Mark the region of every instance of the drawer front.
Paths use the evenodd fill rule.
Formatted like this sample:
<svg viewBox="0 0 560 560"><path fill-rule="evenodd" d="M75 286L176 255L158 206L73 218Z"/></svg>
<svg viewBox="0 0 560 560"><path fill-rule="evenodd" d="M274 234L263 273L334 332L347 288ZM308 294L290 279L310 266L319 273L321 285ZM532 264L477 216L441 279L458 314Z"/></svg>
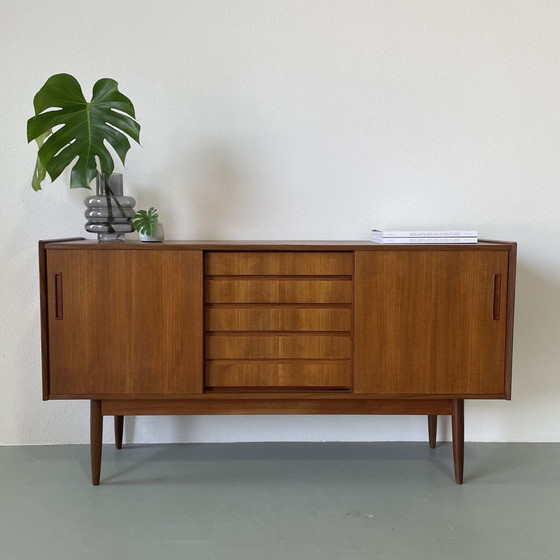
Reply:
<svg viewBox="0 0 560 560"><path fill-rule="evenodd" d="M250 251L242 252L213 251L205 253L205 386L208 390L223 391L263 390L270 391L301 390L347 390L352 386L353 328L353 253L349 251L312 252L284 251Z"/></svg>
<svg viewBox="0 0 560 560"><path fill-rule="evenodd" d="M322 363L318 362L308 363L248 362L208 362L206 368L206 387L210 389L235 389L270 388L276 390L301 389L347 390L351 385L351 366L347 363Z"/></svg>
<svg viewBox="0 0 560 560"><path fill-rule="evenodd" d="M206 336L206 358L211 359L330 359L350 359L352 354L352 344L350 335L309 335L297 334L245 335L214 335Z"/></svg>
<svg viewBox="0 0 560 560"><path fill-rule="evenodd" d="M205 319L207 331L352 331L352 311L351 307L333 308L323 307L319 308L315 307L278 306L274 307L245 305L247 306L207 307Z"/></svg>
<svg viewBox="0 0 560 560"><path fill-rule="evenodd" d="M274 275L308 275L312 276L331 275L353 275L353 252L256 252L210 252L206 254L205 271L206 275L249 275L253 276Z"/></svg>
<svg viewBox="0 0 560 560"><path fill-rule="evenodd" d="M206 280L205 291L207 303L352 303L352 281L344 279L257 279L253 278L241 279L216 279L212 278Z"/></svg>

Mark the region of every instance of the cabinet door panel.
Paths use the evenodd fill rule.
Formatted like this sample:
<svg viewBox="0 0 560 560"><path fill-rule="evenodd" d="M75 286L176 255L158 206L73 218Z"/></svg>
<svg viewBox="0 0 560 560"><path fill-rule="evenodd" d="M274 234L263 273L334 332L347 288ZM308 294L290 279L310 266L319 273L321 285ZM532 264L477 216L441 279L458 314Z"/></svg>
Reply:
<svg viewBox="0 0 560 560"><path fill-rule="evenodd" d="M49 365L49 391L51 396L174 394L189 394L202 392L203 353L202 328L202 255L200 251L171 250L161 251L131 250L56 250L47 250Z"/></svg>
<svg viewBox="0 0 560 560"><path fill-rule="evenodd" d="M356 252L355 347L355 393L428 395L503 395L505 390L505 364L508 251L444 251L402 251Z"/></svg>

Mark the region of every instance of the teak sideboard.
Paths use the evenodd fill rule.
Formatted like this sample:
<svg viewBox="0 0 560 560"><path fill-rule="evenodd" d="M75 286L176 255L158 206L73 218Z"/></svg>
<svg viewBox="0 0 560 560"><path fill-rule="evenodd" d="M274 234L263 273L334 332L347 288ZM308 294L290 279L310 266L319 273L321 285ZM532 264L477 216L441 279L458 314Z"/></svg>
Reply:
<svg viewBox="0 0 560 560"><path fill-rule="evenodd" d="M122 446L123 420L125 415L213 414L427 414L430 447L435 447L438 415L451 415L455 481L463 482L464 399L510 399L516 247L515 242L487 241L471 245L379 245L368 242L265 242L175 241L153 244L135 242L111 243L72 239L39 242L41 288L43 399L90 399L92 484L100 483L103 416L114 416L116 445Z"/></svg>

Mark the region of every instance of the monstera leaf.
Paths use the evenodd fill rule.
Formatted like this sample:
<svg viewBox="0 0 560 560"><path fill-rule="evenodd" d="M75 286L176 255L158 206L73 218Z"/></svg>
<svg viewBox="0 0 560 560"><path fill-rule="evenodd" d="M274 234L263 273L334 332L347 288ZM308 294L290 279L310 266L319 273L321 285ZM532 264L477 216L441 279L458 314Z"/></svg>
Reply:
<svg viewBox="0 0 560 560"><path fill-rule="evenodd" d="M128 98L118 91L117 81L107 78L101 79L94 84L92 100L87 103L77 79L68 74L58 74L50 77L34 98L35 116L28 120L27 127L28 141L36 140L39 146L37 161L32 185L35 190L39 190L47 172L52 182L77 158L71 172L70 188L90 188L90 184L100 170L109 178L114 169L113 154L108 150L107 143L111 146L124 164L130 145L127 135L139 143L140 125L136 122L133 104Z"/></svg>

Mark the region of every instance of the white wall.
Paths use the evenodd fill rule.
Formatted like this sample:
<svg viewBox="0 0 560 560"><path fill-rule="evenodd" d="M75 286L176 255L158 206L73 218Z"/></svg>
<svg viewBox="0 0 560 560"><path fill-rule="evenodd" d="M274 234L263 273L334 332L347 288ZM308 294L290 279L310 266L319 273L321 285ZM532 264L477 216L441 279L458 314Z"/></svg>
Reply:
<svg viewBox="0 0 560 560"><path fill-rule="evenodd" d="M69 191L67 175L37 194L29 187L36 147L26 144L25 123L32 114L32 97L52 73L68 72L79 78L87 97L99 77L114 77L134 103L142 129L142 148L133 147L126 164L125 190L138 199L138 207L158 206L169 238L288 239L367 239L370 228L477 228L483 237L519 241L519 258L515 337L513 401L468 402L466 439L485 441L559 441L560 303L558 241L560 233L560 3L554 1L320 0L134 0L54 0L48 3L29 0L1 0L0 139L1 200L0 444L87 442L88 408L86 402L41 402L37 240L88 234L83 230L83 190ZM425 419L417 417L179 417L131 420L126 437L142 441L345 440L426 439Z"/></svg>

